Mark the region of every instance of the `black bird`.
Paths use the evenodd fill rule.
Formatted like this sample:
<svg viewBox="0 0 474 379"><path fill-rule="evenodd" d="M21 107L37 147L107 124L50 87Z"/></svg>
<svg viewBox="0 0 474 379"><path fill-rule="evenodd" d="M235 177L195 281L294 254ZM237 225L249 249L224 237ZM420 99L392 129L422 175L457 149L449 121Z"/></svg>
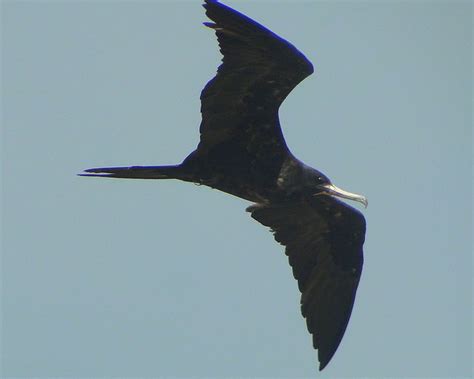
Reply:
<svg viewBox="0 0 474 379"><path fill-rule="evenodd" d="M317 351L321 370L329 363L339 345L346 329L353 306L363 264L363 246L365 235L365 220L362 214L335 197L358 201L367 206L366 197L338 189L324 174L306 165L294 157L286 145L279 122L278 109L285 98L299 83L313 72L313 67L306 57L291 44L248 17L214 0L205 0L206 15L213 21L204 24L215 31L223 58L215 77L207 83L201 94L201 110L200 141L197 148L181 164L172 166L145 166L92 168L79 175L115 178L146 179L177 179L209 186L255 203L246 209L253 218L273 231L276 241L287 247L285 251L301 292L301 310L313 339L313 346Z"/></svg>

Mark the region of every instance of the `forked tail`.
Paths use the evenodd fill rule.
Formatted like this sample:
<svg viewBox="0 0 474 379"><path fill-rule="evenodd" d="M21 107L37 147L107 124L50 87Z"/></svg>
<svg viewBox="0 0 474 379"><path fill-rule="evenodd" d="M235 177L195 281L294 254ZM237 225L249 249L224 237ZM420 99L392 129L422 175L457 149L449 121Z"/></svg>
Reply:
<svg viewBox="0 0 474 379"><path fill-rule="evenodd" d="M141 166L119 167L94 168L83 170L85 171L77 175L81 176L97 177L118 178L141 179L181 179L181 171L179 165L173 165L169 166Z"/></svg>

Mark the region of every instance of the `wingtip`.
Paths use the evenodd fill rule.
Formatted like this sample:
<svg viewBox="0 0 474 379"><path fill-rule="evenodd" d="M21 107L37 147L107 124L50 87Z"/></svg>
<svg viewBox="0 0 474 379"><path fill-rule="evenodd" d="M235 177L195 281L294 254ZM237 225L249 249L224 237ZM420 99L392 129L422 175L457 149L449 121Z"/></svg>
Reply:
<svg viewBox="0 0 474 379"><path fill-rule="evenodd" d="M207 9L208 6L214 4L218 4L220 3L216 0L204 0L204 4L203 2L202 6Z"/></svg>
<svg viewBox="0 0 474 379"><path fill-rule="evenodd" d="M327 366L328 362L320 362L319 367L319 369L317 370L321 371Z"/></svg>
<svg viewBox="0 0 474 379"><path fill-rule="evenodd" d="M217 27L217 24L213 22L203 22L203 25L209 28L214 29Z"/></svg>

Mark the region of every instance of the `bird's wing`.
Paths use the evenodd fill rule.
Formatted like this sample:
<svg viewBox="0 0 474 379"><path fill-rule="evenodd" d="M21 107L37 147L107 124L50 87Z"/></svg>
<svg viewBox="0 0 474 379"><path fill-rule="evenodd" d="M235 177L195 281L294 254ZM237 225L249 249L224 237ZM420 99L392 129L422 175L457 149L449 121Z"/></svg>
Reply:
<svg viewBox="0 0 474 379"><path fill-rule="evenodd" d="M363 245L365 237L365 218L359 211L330 196L322 195L297 203L259 204L249 207L252 217L262 224L271 228L277 241L286 247L285 251L301 292L301 306L302 314L306 318L308 330L313 335L313 347L317 349L321 370L327 365L337 349L345 332L351 313L363 265Z"/></svg>
<svg viewBox="0 0 474 379"><path fill-rule="evenodd" d="M243 147L250 155L255 154L266 160L272 159L272 151L284 150L285 154L287 150L278 119L278 107L296 85L313 72L313 66L295 47L272 32L244 15L214 0L205 0L206 15L213 21L204 24L215 30L223 59L216 76L207 83L201 94L201 102L202 122L200 127L201 139L196 153L208 153L211 148L228 144L221 150L225 152L236 150L236 145Z"/></svg>

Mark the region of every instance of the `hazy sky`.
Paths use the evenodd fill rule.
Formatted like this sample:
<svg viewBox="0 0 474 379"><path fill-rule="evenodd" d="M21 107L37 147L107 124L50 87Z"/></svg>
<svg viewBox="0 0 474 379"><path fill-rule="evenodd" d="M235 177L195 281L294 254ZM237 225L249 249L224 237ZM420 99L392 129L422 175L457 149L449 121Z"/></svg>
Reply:
<svg viewBox="0 0 474 379"><path fill-rule="evenodd" d="M172 181L115 181L74 176L84 168L111 165L179 163L198 143L199 92L215 72L220 59L214 34L200 24L206 20L200 1L2 1L2 183L3 188L2 302L2 376L45 377L356 377L469 377L472 373L472 117L472 4L467 1L335 1L227 1L296 45L314 63L316 72L293 92L280 110L286 140L296 156L327 174L337 186L368 196L365 266L348 330L335 356L323 373L317 373L316 355L299 308L299 293L283 250L268 231L243 211L250 203L205 187Z"/></svg>

